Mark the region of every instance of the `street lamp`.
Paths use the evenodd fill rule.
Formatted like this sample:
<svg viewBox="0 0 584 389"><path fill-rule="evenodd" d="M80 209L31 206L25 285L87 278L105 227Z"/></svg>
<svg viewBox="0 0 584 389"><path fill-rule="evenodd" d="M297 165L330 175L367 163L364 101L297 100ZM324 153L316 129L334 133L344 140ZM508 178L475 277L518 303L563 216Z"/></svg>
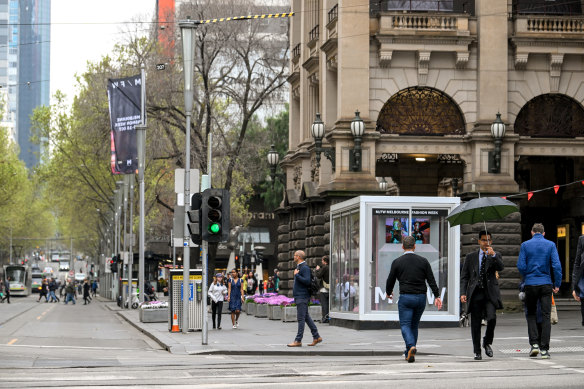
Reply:
<svg viewBox="0 0 584 389"><path fill-rule="evenodd" d="M495 148L493 152L489 152L489 169L491 173L500 173L501 169L501 151L502 141L504 137L505 133L506 127L501 118L501 114L497 112L495 121L491 124L491 134L494 140Z"/></svg>
<svg viewBox="0 0 584 389"><path fill-rule="evenodd" d="M270 175L272 182L272 187L273 187L275 179L277 178L281 180L283 183L285 175L277 173L276 172L279 161L279 155L276 150L274 145L272 143L270 151L268 152L267 157L268 163L270 167Z"/></svg>
<svg viewBox="0 0 584 389"><path fill-rule="evenodd" d="M194 37L196 26L195 22L191 20L187 16L187 20L179 22L181 32L183 48L184 100L185 105L186 121L185 132L186 136L185 143L185 160L184 193L185 204L184 208L183 243L183 290L188 290L190 282L190 238L188 226L189 219L188 214L190 207L190 160L191 156L190 145L191 118L193 106L193 83L194 61ZM187 312L189 312L189 298L183 298L182 333L188 333L189 321ZM205 327L206 320L203 322Z"/></svg>
<svg viewBox="0 0 584 389"><path fill-rule="evenodd" d="M350 126L351 130L354 140L354 148L352 152L352 160L351 167L354 172L358 172L361 171L361 164L362 160L361 149L361 143L362 137L364 133L365 127L363 120L360 118L360 114L358 110L355 113L355 117L352 121Z"/></svg>
<svg viewBox="0 0 584 389"><path fill-rule="evenodd" d="M325 131L325 127L324 123L321 118L320 113L316 113L316 117L311 127L311 132L315 142L316 165L317 169L320 165L321 153L324 153L325 157L331 161L332 166L332 170L335 171L335 148L322 148L322 140L324 137Z"/></svg>

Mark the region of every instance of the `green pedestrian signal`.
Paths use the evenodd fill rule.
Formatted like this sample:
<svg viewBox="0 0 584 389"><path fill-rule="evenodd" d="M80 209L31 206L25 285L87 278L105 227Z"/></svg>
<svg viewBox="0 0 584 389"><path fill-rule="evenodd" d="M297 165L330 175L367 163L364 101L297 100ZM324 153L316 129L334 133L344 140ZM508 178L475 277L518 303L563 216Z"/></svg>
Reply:
<svg viewBox="0 0 584 389"><path fill-rule="evenodd" d="M212 223L209 227L209 232L216 234L220 232L221 230L220 225L216 223Z"/></svg>
<svg viewBox="0 0 584 389"><path fill-rule="evenodd" d="M225 242L229 239L230 219L230 200L229 191L222 189L207 189L202 194L202 230L203 240L210 242Z"/></svg>

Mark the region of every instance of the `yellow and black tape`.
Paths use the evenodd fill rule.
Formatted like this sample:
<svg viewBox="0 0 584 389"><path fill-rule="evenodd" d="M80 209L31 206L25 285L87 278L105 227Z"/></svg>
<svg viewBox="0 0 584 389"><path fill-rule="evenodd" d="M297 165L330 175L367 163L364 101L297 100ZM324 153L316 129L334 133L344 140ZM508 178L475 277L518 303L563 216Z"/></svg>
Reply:
<svg viewBox="0 0 584 389"><path fill-rule="evenodd" d="M259 19L278 18L286 18L294 16L294 12L290 12L288 13L264 14L256 15L252 15L231 17L221 18L202 20L195 21L196 25L204 24L208 24L222 22L230 21L247 20Z"/></svg>

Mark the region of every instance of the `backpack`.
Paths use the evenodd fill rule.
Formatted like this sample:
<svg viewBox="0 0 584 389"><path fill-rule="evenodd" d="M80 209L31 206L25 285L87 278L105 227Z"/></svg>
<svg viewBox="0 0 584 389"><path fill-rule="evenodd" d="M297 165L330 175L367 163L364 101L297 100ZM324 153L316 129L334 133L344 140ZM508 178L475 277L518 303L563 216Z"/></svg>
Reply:
<svg viewBox="0 0 584 389"><path fill-rule="evenodd" d="M310 296L314 296L318 295L320 288L320 279L316 277L315 273L313 269L310 269L310 284L308 289Z"/></svg>

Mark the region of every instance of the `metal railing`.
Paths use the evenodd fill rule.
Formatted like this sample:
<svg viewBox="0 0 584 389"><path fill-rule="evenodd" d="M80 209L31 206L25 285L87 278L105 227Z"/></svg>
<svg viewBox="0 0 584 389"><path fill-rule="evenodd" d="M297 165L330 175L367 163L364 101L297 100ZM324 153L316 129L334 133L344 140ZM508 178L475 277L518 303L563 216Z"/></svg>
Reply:
<svg viewBox="0 0 584 389"><path fill-rule="evenodd" d="M537 1L529 0L514 0L512 6L512 16L521 15L554 15L559 16L582 15L582 6L581 2L572 0L565 0L549 1L541 0Z"/></svg>
<svg viewBox="0 0 584 389"><path fill-rule="evenodd" d="M309 42L311 42L315 41L319 39L319 25L314 26L309 32Z"/></svg>
<svg viewBox="0 0 584 389"><path fill-rule="evenodd" d="M338 4L335 4L328 12L328 23L338 19Z"/></svg>
<svg viewBox="0 0 584 389"><path fill-rule="evenodd" d="M298 44L297 45L296 44L292 50L292 58L295 59L300 57L300 52L301 48L299 47L302 45Z"/></svg>

